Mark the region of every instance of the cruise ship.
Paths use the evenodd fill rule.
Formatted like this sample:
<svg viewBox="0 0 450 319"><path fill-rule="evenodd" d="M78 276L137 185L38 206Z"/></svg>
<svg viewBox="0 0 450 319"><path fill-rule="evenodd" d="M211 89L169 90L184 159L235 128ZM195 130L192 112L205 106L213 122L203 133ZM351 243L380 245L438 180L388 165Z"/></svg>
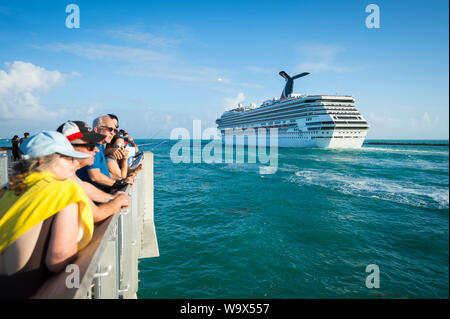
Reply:
<svg viewBox="0 0 450 319"><path fill-rule="evenodd" d="M292 77L282 70L279 74L287 81L279 99L275 98L265 101L258 107L254 104L247 106L240 104L235 108L225 112L216 121L224 143L230 143L232 137L233 144L240 145L250 145L258 141L258 134L265 134L268 143L271 133L276 134L278 147L307 147L330 148L360 148L363 143L369 128L369 124L356 108L354 97L338 95L302 95L292 93L294 80L309 74L305 72Z"/></svg>

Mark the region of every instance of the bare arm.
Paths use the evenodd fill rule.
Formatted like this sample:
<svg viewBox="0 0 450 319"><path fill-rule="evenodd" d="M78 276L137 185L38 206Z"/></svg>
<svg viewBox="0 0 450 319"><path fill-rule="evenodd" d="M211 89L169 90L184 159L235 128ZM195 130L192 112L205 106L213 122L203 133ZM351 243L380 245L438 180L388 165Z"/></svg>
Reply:
<svg viewBox="0 0 450 319"><path fill-rule="evenodd" d="M100 172L100 169L96 168L92 169L88 169L88 174L91 180L99 184L105 185L107 186L111 186L115 183L115 179L109 177Z"/></svg>
<svg viewBox="0 0 450 319"><path fill-rule="evenodd" d="M118 179L122 178L121 173L121 169L118 164L117 161L107 161L107 163L108 169L112 178Z"/></svg>
<svg viewBox="0 0 450 319"><path fill-rule="evenodd" d="M89 199L98 203L106 203L110 201L111 199L111 194L104 192L96 187L90 183L83 181L80 179L75 175L72 179L77 182L82 187Z"/></svg>
<svg viewBox="0 0 450 319"><path fill-rule="evenodd" d="M120 191L113 195L104 192L100 190L91 184L80 180L76 175L73 179L81 185L88 197L89 202L91 207L94 219L94 223L99 222L120 211L120 209L126 208L129 206L130 202L128 195L125 193ZM104 204L96 205L93 201ZM87 192L91 191L91 193Z"/></svg>
<svg viewBox="0 0 450 319"><path fill-rule="evenodd" d="M96 223L101 221L118 212L122 209L127 208L130 204L130 199L126 193L121 193L111 201L97 206L93 202L90 206L94 205L96 209L93 209L94 223Z"/></svg>
<svg viewBox="0 0 450 319"><path fill-rule="evenodd" d="M46 257L46 264L48 269L53 272L57 272L62 271L69 262L76 256L78 249L77 241L78 233L78 203L72 203L64 208L56 214L52 224L51 235Z"/></svg>
<svg viewBox="0 0 450 319"><path fill-rule="evenodd" d="M137 145L131 137L128 137L128 140L132 147L133 146L135 149L136 155L139 151L139 149Z"/></svg>
<svg viewBox="0 0 450 319"><path fill-rule="evenodd" d="M119 161L119 163L121 174L121 178L127 178L128 172L128 168L127 157L126 157Z"/></svg>

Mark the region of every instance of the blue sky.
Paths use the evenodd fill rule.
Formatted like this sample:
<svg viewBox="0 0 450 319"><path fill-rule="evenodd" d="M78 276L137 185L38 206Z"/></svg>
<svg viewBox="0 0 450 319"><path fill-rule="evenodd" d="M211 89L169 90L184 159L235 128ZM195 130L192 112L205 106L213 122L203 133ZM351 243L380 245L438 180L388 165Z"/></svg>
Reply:
<svg viewBox="0 0 450 319"><path fill-rule="evenodd" d="M91 122L97 115L113 113L119 116L121 126L136 138L169 138L171 129L184 126L192 132L192 120L201 119L203 128L215 126L214 120L226 109L238 103L259 105L266 99L280 96L285 81L277 74L281 70L294 74L307 71L311 74L295 82L294 92L310 94L342 94L355 96L358 108L371 124L368 139L449 139L449 82L448 1L361 1L357 0L337 1L318 0L276 1L94 1L21 1L0 0L0 136L5 138L25 131L36 132L42 129L53 129L68 119ZM367 15L364 8L373 2L380 7L380 29L367 29L365 22ZM64 9L72 2L80 7L80 29L68 29L65 24L67 14Z"/></svg>

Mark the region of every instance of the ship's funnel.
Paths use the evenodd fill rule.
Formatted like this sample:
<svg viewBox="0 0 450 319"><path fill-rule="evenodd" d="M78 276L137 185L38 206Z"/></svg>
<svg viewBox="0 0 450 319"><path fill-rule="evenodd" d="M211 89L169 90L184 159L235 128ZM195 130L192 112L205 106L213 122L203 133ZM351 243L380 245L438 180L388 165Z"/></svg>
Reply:
<svg viewBox="0 0 450 319"><path fill-rule="evenodd" d="M280 71L279 74L286 80L286 84L283 91L282 92L282 96L281 94L280 100L283 100L287 98L293 91L293 83L295 79L305 76L309 74L309 72L304 72L300 74L294 75L296 76L291 77L285 72L284 71Z"/></svg>

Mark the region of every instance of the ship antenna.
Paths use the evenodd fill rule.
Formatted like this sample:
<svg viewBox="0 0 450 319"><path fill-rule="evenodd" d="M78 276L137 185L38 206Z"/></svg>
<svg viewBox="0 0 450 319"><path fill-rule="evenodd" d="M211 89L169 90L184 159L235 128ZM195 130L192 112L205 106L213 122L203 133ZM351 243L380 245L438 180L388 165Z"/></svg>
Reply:
<svg viewBox="0 0 450 319"><path fill-rule="evenodd" d="M283 90L281 95L280 100L283 100L287 98L293 91L293 83L295 79L305 76L311 73L307 72L304 72L300 74L294 75L296 76L291 77L284 71L280 71L279 74L286 80L286 84Z"/></svg>

